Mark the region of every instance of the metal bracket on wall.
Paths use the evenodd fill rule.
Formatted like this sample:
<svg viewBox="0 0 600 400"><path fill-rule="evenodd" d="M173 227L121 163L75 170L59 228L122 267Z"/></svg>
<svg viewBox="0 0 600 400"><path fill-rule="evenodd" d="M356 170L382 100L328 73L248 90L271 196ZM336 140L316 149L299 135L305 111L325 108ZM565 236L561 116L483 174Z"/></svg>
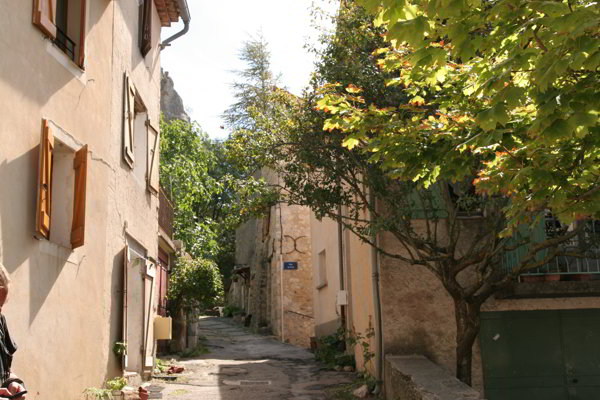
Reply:
<svg viewBox="0 0 600 400"><path fill-rule="evenodd" d="M297 241L302 238L304 238L307 236L299 236L295 238L289 235L284 235L284 237L290 238L293 242L294 244L294 249L284 254L289 254L294 252L295 251L302 254L303 254L307 253L299 250L298 251L297 245Z"/></svg>

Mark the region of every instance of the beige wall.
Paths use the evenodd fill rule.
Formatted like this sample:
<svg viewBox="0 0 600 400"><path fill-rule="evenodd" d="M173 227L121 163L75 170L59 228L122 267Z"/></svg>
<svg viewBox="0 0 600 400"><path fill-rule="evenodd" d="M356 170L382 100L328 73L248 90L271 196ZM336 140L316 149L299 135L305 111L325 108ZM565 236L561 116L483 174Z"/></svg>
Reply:
<svg viewBox="0 0 600 400"><path fill-rule="evenodd" d="M374 332L376 325L373 297L373 270L371 258L371 246L364 243L355 235L349 231L344 231L344 238L346 261L347 286L349 291L349 306L348 327L354 334L364 337L361 340L369 343L369 348L371 352L377 351L375 337L367 338L368 332ZM357 366L359 370L368 370L371 374L375 373L374 359L365 365L363 355L363 350L362 346L358 345L354 348Z"/></svg>
<svg viewBox="0 0 600 400"><path fill-rule="evenodd" d="M315 330L317 338L334 333L341 326L341 309L337 297L340 290L339 245L338 223L325 217L321 222L312 215L311 226L313 275L315 314ZM364 338L360 340L368 343L371 351L375 351L375 337L367 338L367 334L375 328L375 322L373 302L372 279L371 246L365 244L355 235L349 231L344 229L342 235L342 241L344 280L344 288L347 292L348 302L346 309L346 329ZM365 365L363 355L363 348L360 344L353 349L358 370L368 369L371 373L375 373L373 362ZM327 286L319 287L319 254L325 250L327 262Z"/></svg>
<svg viewBox="0 0 600 400"><path fill-rule="evenodd" d="M314 215L311 215L312 266L313 268L313 281L311 285L314 295L315 313L315 333L317 337L333 334L340 326L341 320L340 313L340 309L337 303L337 294L340 289L339 262L339 244L337 227L337 223L330 219L326 218L321 221L317 220ZM325 283L321 282L319 278L323 252L325 256L325 274L322 276L327 279Z"/></svg>
<svg viewBox="0 0 600 400"><path fill-rule="evenodd" d="M28 385L30 399L77 399L85 387L101 385L104 380L120 373L119 364L111 352L112 342L121 339L123 254L127 233L148 250L148 255L157 258L157 198L148 194L145 188L136 181L121 157L123 101L123 72L129 70L154 122L159 117L159 57L156 47L143 60L137 46L137 2L89 0L85 71L81 71L42 35L31 23L32 1L0 0L0 52L0 108L3 116L0 120L0 180L5 188L0 191L0 259L10 272L13 280L9 302L2 308L19 348L12 368ZM73 251L52 241L34 239L38 155L42 117L50 120L58 136L71 139L76 146L89 145L85 245ZM153 24L155 44L159 39L160 22L155 11Z"/></svg>

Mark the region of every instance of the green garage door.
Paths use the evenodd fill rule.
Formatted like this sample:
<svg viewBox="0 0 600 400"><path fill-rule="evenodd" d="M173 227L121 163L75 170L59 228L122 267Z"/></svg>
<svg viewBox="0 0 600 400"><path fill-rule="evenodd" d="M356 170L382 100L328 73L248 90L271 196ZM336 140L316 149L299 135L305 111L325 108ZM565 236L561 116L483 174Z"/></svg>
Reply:
<svg viewBox="0 0 600 400"><path fill-rule="evenodd" d="M595 400L600 399L600 310L568 310L492 312L482 314L482 326L480 335L486 398L490 400Z"/></svg>

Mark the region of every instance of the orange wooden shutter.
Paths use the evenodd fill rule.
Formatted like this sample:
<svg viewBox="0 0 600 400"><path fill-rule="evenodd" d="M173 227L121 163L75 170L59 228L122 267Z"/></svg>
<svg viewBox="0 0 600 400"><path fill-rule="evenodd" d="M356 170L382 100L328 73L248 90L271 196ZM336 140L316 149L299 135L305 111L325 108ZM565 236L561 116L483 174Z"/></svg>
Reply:
<svg viewBox="0 0 600 400"><path fill-rule="evenodd" d="M134 155L133 151L134 139L135 98L135 89L129 76L125 72L124 86L125 84L124 95L124 117L123 140L123 157L127 164L132 168L134 163Z"/></svg>
<svg viewBox="0 0 600 400"><path fill-rule="evenodd" d="M85 42L87 23L87 0L81 0L80 21L80 28L79 47L80 45L79 52L78 65L82 68L84 68L85 54Z"/></svg>
<svg viewBox="0 0 600 400"><path fill-rule="evenodd" d="M141 28L142 36L140 46L141 53L145 57L152 47L151 37L152 5L153 0L144 0L143 6L142 17L142 30Z"/></svg>
<svg viewBox="0 0 600 400"><path fill-rule="evenodd" d="M84 145L80 150L75 153L74 165L75 175L75 181L73 205L73 216L71 234L71 244L73 249L81 246L84 244L85 222L86 196L87 167L88 151L88 146Z"/></svg>
<svg viewBox="0 0 600 400"><path fill-rule="evenodd" d="M147 181L148 185L148 188L151 192L158 193L159 189L159 145L160 147L159 133L150 122L148 119L148 177Z"/></svg>
<svg viewBox="0 0 600 400"><path fill-rule="evenodd" d="M52 174L53 158L54 140L51 129L48 124L48 121L44 119L42 122L42 132L40 144L40 151L38 175L38 191L36 213L36 235L48 239L50 234L51 220L52 188Z"/></svg>
<svg viewBox="0 0 600 400"><path fill-rule="evenodd" d="M56 0L34 0L33 5L33 24L37 26L41 31L53 40L56 39L57 30L56 25Z"/></svg>

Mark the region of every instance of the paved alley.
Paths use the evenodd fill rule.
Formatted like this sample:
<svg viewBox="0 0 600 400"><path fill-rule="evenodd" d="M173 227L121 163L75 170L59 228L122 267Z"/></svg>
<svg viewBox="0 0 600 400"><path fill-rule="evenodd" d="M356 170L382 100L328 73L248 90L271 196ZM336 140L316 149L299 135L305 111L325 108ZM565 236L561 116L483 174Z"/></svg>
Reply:
<svg viewBox="0 0 600 400"><path fill-rule="evenodd" d="M326 399L325 388L353 381L355 374L324 370L315 362L313 354L305 349L279 342L275 339L250 333L248 330L236 324L231 319L214 317L202 317L199 324L199 334L207 338L203 342L211 352L196 359L178 361L177 365L185 366L185 371L174 381L169 382L155 379L150 388L152 398L191 400L192 399L218 400L259 399L322 400Z"/></svg>

